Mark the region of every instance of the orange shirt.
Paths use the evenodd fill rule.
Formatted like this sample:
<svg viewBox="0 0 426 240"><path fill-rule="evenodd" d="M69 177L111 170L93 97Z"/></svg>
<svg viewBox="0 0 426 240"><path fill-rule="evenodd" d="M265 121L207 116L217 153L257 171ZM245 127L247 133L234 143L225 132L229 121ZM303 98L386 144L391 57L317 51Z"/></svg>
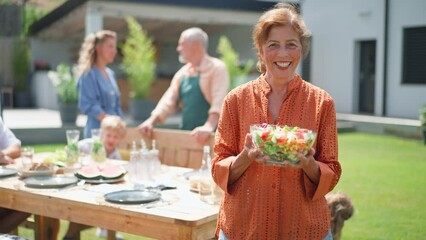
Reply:
<svg viewBox="0 0 426 240"><path fill-rule="evenodd" d="M310 129L318 133L314 147L316 151L314 158L318 161L320 168L320 180L318 185L313 184L301 169L292 169L274 166L267 166L253 161L240 178L231 185L227 185L232 157L238 155L243 149L245 136L249 131L250 124L265 123L274 124L273 118L268 109L268 97L271 87L261 75L257 80L252 81L233 90L225 98L216 134L212 172L214 180L226 193L221 205L218 219L217 234L221 228L227 238L240 240L249 239L310 239L323 239L327 234L330 228L330 215L324 195L332 190L339 180L341 173L341 167L338 161L338 154L336 120L334 102L330 95L323 90L303 80L298 76L288 84L287 98L282 103L277 124L295 126Z"/></svg>

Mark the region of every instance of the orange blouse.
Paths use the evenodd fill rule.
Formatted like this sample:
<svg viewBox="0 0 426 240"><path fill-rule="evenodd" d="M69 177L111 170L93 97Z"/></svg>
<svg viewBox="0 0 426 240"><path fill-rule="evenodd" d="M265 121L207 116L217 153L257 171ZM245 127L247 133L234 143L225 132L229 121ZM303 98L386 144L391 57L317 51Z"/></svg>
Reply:
<svg viewBox="0 0 426 240"><path fill-rule="evenodd" d="M341 167L338 161L338 154L336 120L334 101L327 92L303 80L298 75L289 83L287 95L281 106L277 124L295 126L310 129L318 133L314 147L316 151L314 158L318 161L320 169L320 180L318 185L313 184L301 169L292 169L275 166L267 166L253 161L240 178L232 184L228 186L228 179L231 162L243 149L245 137L251 124L264 123L274 124L272 115L268 110L268 95L271 91L271 87L262 75L258 79L245 84L231 91L227 96L223 105L215 140L212 174L215 181L226 193L220 208L216 235L221 228L227 238L240 240L249 239L322 239L327 235L330 228L330 215L324 195L332 190L339 180L341 173Z"/></svg>

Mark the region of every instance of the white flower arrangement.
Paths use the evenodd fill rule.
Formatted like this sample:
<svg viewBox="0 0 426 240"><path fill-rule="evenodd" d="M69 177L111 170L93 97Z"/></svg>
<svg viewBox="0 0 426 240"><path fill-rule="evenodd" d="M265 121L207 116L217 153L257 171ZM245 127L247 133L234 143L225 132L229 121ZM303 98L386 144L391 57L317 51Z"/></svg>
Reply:
<svg viewBox="0 0 426 240"><path fill-rule="evenodd" d="M77 81L77 70L75 66L71 72L71 68L67 65L62 63L57 66L56 71L49 71L48 76L55 88L60 102L68 104L77 103L78 97L77 89L76 85Z"/></svg>

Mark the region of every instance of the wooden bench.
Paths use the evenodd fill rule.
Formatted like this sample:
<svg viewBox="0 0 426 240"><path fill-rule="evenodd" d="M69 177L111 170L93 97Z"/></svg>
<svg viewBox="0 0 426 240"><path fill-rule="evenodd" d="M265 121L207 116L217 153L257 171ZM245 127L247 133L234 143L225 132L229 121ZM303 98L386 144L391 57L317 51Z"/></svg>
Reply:
<svg viewBox="0 0 426 240"><path fill-rule="evenodd" d="M191 134L191 131L178 130L172 129L164 129L154 128L153 131L152 138L143 138L136 128L128 128L127 131L126 136L120 143L118 147L122 155L123 159L128 160L129 158L129 153L132 148L132 142L135 141L139 150L141 143L141 139L144 139L148 147L151 148L152 140L156 140L156 147L159 151L159 158L163 164L167 165L192 168L196 169L201 166L203 151L203 145L199 144ZM214 141L214 133L212 133L206 145L213 147Z"/></svg>

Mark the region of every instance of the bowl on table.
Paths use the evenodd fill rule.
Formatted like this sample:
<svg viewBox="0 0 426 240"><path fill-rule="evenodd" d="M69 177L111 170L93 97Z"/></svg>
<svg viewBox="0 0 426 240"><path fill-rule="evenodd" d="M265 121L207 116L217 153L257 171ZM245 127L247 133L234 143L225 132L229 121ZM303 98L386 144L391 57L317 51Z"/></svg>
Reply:
<svg viewBox="0 0 426 240"><path fill-rule="evenodd" d="M306 155L312 147L315 141L317 134L311 130L303 128L283 125L255 124L250 126L250 131L254 145L261 149L262 153L270 158L266 163L277 165L283 164L285 160L295 163L299 161L296 155L300 152L304 155Z"/></svg>

